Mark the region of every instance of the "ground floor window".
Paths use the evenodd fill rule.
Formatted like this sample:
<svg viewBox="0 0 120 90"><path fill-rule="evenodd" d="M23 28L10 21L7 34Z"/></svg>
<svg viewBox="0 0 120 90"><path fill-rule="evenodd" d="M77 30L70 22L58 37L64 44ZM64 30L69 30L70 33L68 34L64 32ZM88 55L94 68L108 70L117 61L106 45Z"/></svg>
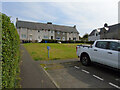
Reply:
<svg viewBox="0 0 120 90"><path fill-rule="evenodd" d="M44 39L48 39L48 36L44 36Z"/></svg>
<svg viewBox="0 0 120 90"><path fill-rule="evenodd" d="M22 39L23 38L26 38L26 35L25 34L21 34Z"/></svg>
<svg viewBox="0 0 120 90"><path fill-rule="evenodd" d="M63 37L62 40L65 41L65 37Z"/></svg>
<svg viewBox="0 0 120 90"><path fill-rule="evenodd" d="M73 40L76 41L76 38L74 36Z"/></svg>
<svg viewBox="0 0 120 90"><path fill-rule="evenodd" d="M60 37L56 37L56 40L61 40Z"/></svg>

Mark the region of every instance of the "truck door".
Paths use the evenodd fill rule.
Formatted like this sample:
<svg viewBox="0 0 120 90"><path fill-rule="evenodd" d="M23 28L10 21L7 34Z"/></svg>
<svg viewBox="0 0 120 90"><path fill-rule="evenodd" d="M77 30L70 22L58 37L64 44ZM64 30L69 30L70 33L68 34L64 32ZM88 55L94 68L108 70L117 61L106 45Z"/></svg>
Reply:
<svg viewBox="0 0 120 90"><path fill-rule="evenodd" d="M119 51L118 53L118 47L120 47L120 43L116 42L109 42L109 47L108 47L106 59L107 59L106 62L107 60L107 65L117 68L118 68L118 61L119 63L118 59L119 61L118 55Z"/></svg>
<svg viewBox="0 0 120 90"><path fill-rule="evenodd" d="M92 54L93 61L104 64L108 63L107 62L107 58L108 52L107 54L108 50L107 52L108 42L106 41L97 41L95 46L92 51L93 56Z"/></svg>

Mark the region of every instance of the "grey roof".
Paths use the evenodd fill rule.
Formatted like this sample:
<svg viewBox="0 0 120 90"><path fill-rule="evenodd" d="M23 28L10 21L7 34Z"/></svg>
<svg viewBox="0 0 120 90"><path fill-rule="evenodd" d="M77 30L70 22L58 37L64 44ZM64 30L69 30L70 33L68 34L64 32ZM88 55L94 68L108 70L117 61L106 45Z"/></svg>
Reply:
<svg viewBox="0 0 120 90"><path fill-rule="evenodd" d="M50 30L48 29L52 30L66 32L74 32L79 33L76 28L69 26L65 26L52 24L38 23L34 22L22 21L18 20L16 23L16 27L19 28L26 28L34 30L38 30L45 29Z"/></svg>
<svg viewBox="0 0 120 90"><path fill-rule="evenodd" d="M109 28L108 32L115 32L119 30L120 30L120 23L113 25L107 27Z"/></svg>
<svg viewBox="0 0 120 90"><path fill-rule="evenodd" d="M93 36L96 30L96 29L92 31L89 35L89 36Z"/></svg>
<svg viewBox="0 0 120 90"><path fill-rule="evenodd" d="M109 30L105 32L109 33L118 32L119 29L120 31L120 23L117 24L108 26ZM89 36L93 36L95 31L97 30L93 30L89 35ZM105 30L104 26L103 28L98 28L100 29L100 33Z"/></svg>

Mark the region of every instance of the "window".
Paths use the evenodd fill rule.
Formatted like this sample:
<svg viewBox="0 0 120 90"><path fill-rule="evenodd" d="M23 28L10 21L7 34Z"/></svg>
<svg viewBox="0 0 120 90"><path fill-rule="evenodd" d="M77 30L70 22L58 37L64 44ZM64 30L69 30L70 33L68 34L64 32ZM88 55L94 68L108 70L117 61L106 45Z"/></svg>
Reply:
<svg viewBox="0 0 120 90"><path fill-rule="evenodd" d="M59 30L57 33L58 34L60 34Z"/></svg>
<svg viewBox="0 0 120 90"><path fill-rule="evenodd" d="M50 32L53 33L53 31Z"/></svg>
<svg viewBox="0 0 120 90"><path fill-rule="evenodd" d="M56 37L56 40L60 40L60 37Z"/></svg>
<svg viewBox="0 0 120 90"><path fill-rule="evenodd" d="M118 48L120 48L120 43L116 42L110 42L109 45L109 49L112 50L116 50L117 52Z"/></svg>
<svg viewBox="0 0 120 90"><path fill-rule="evenodd" d="M63 32L63 35L65 35L65 32Z"/></svg>
<svg viewBox="0 0 120 90"><path fill-rule="evenodd" d="M38 39L40 39L40 36L38 36Z"/></svg>
<svg viewBox="0 0 120 90"><path fill-rule="evenodd" d="M24 35L24 38L26 38L26 35Z"/></svg>
<svg viewBox="0 0 120 90"><path fill-rule="evenodd" d="M98 36L97 32L96 35L97 36Z"/></svg>
<svg viewBox="0 0 120 90"><path fill-rule="evenodd" d="M108 42L102 41L98 41L95 46L99 48L106 49L107 49Z"/></svg>
<svg viewBox="0 0 120 90"><path fill-rule="evenodd" d="M73 40L76 41L76 37L74 37Z"/></svg>
<svg viewBox="0 0 120 90"><path fill-rule="evenodd" d="M21 35L22 38L26 38L26 35L24 34Z"/></svg>
<svg viewBox="0 0 120 90"><path fill-rule="evenodd" d="M48 36L44 36L44 39L48 39Z"/></svg>
<svg viewBox="0 0 120 90"><path fill-rule="evenodd" d="M32 34L29 35L30 38L28 39L32 40Z"/></svg>
<svg viewBox="0 0 120 90"><path fill-rule="evenodd" d="M65 41L65 37L63 37L62 40Z"/></svg>

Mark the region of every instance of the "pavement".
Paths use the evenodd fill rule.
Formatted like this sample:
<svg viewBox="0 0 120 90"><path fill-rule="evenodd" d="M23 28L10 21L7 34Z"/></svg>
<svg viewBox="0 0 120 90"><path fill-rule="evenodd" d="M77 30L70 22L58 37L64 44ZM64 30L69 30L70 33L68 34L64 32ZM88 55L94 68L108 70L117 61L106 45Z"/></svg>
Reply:
<svg viewBox="0 0 120 90"><path fill-rule="evenodd" d="M24 88L56 88L55 84L52 82L48 76L44 71L42 67L41 67L39 62L34 61L28 53L26 49L25 49L23 45L20 46L20 47L22 54L20 69L21 75L20 73L21 81L21 87Z"/></svg>

